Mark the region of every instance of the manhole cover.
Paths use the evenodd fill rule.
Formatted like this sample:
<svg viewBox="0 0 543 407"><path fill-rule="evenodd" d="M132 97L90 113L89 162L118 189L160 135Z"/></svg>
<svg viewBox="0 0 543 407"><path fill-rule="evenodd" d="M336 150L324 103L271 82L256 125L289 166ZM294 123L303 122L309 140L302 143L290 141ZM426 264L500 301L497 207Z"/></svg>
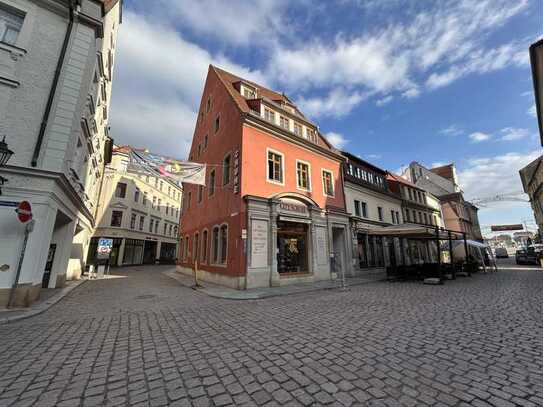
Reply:
<svg viewBox="0 0 543 407"><path fill-rule="evenodd" d="M137 299L150 299L155 298L158 296L156 295L141 295L134 298Z"/></svg>

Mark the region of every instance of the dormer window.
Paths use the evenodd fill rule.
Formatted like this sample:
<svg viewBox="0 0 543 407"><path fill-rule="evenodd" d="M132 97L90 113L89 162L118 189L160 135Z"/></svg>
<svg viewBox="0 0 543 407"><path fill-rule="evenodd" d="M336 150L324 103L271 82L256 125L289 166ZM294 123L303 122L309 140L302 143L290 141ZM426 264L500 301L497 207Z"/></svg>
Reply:
<svg viewBox="0 0 543 407"><path fill-rule="evenodd" d="M287 118L283 116L280 116L280 126L288 130L290 127L290 120Z"/></svg>
<svg viewBox="0 0 543 407"><path fill-rule="evenodd" d="M243 96L248 99L255 99L256 97L256 92L253 90L246 87L243 87Z"/></svg>
<svg viewBox="0 0 543 407"><path fill-rule="evenodd" d="M294 133L298 136L302 136L302 126L299 124L295 122L294 125Z"/></svg>
<svg viewBox="0 0 543 407"><path fill-rule="evenodd" d="M265 119L273 123L275 123L275 112L270 109L266 108L265 107L264 112Z"/></svg>

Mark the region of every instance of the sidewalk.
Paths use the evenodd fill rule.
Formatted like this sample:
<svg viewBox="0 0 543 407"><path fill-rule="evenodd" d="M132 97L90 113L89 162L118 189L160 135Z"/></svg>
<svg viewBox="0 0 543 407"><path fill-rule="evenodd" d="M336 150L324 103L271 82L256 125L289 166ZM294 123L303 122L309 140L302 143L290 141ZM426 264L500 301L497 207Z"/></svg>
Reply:
<svg viewBox="0 0 543 407"><path fill-rule="evenodd" d="M238 290L206 282L199 281L199 286L196 290L212 297L234 300L251 300L303 293L333 289L341 289L341 279L329 280L312 283L295 284L287 286L277 287L260 288L245 290ZM346 278L346 284L347 287L371 283L384 280L386 276L384 272L369 274L363 277L353 278ZM162 272L167 276L176 280L184 286L193 288L194 284L193 277L177 272L175 268Z"/></svg>
<svg viewBox="0 0 543 407"><path fill-rule="evenodd" d="M67 281L65 286L63 288L55 289L42 289L40 295L40 299L27 308L0 309L0 325L28 318L42 313L58 302L76 288L88 280L83 278L79 280Z"/></svg>

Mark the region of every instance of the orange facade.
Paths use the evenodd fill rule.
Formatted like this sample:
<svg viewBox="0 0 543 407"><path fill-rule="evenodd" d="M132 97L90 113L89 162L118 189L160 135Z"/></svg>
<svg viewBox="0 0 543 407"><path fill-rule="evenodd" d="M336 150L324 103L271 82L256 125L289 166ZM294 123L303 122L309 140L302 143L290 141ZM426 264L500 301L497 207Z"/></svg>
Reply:
<svg viewBox="0 0 543 407"><path fill-rule="evenodd" d="M200 189L198 185L185 184L180 229L181 243L177 262L184 271L193 269L198 259L198 267L208 280L244 289L242 281L247 271L247 210L244 198L248 196L269 199L277 196L291 194L307 198L314 206L324 210L345 211L345 206L341 170L342 157L321 137L313 143L269 124L250 110L252 104L262 100L245 100L236 88L236 81L241 79L211 66L208 73L189 157L190 161L207 164L207 185ZM268 180L268 154L270 150L283 155L283 183L273 183ZM297 188L297 159L309 165L310 173L310 191ZM333 197L324 194L322 174L323 169L333 174ZM267 101L271 98L287 98L269 90L260 87L259 94ZM310 123L301 115L299 120ZM229 277L234 283L224 282Z"/></svg>

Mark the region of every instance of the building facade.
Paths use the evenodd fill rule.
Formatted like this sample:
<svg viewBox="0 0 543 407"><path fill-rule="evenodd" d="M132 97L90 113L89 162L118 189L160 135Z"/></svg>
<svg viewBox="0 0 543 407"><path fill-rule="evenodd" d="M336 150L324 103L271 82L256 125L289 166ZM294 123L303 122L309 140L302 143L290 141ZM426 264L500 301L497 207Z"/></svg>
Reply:
<svg viewBox="0 0 543 407"><path fill-rule="evenodd" d="M110 261L111 266L118 266L148 264L175 264L177 256L178 230L181 208L182 190L180 186L157 174L132 165L130 157L132 148L127 146L114 147L111 164L106 169L96 222L97 226L90 243L88 254L87 263L95 263L98 242L99 238L113 238L113 245Z"/></svg>
<svg viewBox="0 0 543 407"><path fill-rule="evenodd" d="M14 305L28 305L38 297L41 287L60 287L66 279L77 277L84 267L84 258L93 228L97 209L96 205L105 164L108 160L112 145L107 133L111 88L117 32L121 21L121 1L73 0L0 0L0 134L5 134L8 143L14 154L7 166L0 169L0 174L10 182L3 188L2 200L12 202L28 201L32 204L35 226L29 237L17 287L14 291ZM18 222L11 208L0 207L0 263L7 271L0 273L0 306L5 306L12 290L23 244L24 226Z"/></svg>
<svg viewBox="0 0 543 407"><path fill-rule="evenodd" d="M346 161L343 165L343 171L345 191L346 209L350 216L350 220L352 244L352 274L357 275L377 269L381 269L390 264L391 260L391 245L394 241L382 237L373 235L372 230L379 228L403 223L402 208L402 198L390 190L387 181L387 172L347 152L343 152Z"/></svg>
<svg viewBox="0 0 543 407"><path fill-rule="evenodd" d="M241 289L282 285L299 282L309 282L333 278L350 267L349 217L346 212L341 169L343 158L323 137L315 124L308 120L288 97L210 65L202 98L189 160L207 164L207 186L203 187L189 184L184 185L184 202L181 223L182 242L179 257L179 271L190 274L197 267L198 278Z"/></svg>
<svg viewBox="0 0 543 407"><path fill-rule="evenodd" d="M538 240L543 242L543 163L543 156L540 156L519 171L520 177L523 185L523 189L526 194L528 194L530 202L534 215L535 220L538 227Z"/></svg>
<svg viewBox="0 0 543 407"><path fill-rule="evenodd" d="M465 233L469 239L482 241L483 239L478 218L478 208L474 205L464 199L463 193L459 185L456 169L454 164L450 164L429 169L416 162L412 162L402 175L412 183L435 196L440 200L443 216L443 221L447 229Z"/></svg>
<svg viewBox="0 0 543 407"><path fill-rule="evenodd" d="M422 188L412 183L403 177L392 173L388 173L387 180L390 190L402 198L402 211L404 222L409 223L441 227L445 226L443 217L441 210L440 201L430 193Z"/></svg>

